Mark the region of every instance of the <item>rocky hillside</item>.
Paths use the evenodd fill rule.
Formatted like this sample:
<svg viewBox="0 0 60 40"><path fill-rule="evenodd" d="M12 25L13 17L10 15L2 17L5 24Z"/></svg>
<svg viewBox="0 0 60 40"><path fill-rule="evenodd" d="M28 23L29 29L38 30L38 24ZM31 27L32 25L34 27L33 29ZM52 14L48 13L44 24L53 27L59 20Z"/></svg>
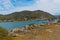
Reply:
<svg viewBox="0 0 60 40"><path fill-rule="evenodd" d="M10 36L13 37L14 40L60 40L60 23L48 23L46 24L41 24L43 25L37 24L39 25L35 24L29 25L24 27L23 30L18 28L16 28L10 31Z"/></svg>
<svg viewBox="0 0 60 40"><path fill-rule="evenodd" d="M6 21L21 21L32 20L45 19L52 19L56 18L52 15L50 13L39 10L35 10L37 11L26 11L16 12L6 15L0 15L0 22L1 20Z"/></svg>

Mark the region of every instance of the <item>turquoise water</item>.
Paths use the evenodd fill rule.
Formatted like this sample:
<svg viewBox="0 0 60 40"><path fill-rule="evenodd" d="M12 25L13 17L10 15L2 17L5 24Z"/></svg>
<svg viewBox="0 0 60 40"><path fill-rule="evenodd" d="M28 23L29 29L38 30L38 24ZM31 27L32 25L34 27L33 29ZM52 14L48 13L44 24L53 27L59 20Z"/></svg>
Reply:
<svg viewBox="0 0 60 40"><path fill-rule="evenodd" d="M0 22L0 27L2 27L8 30L9 30L19 27L17 28L21 28L25 26L25 25L32 24L41 24L49 21L47 20L35 20L31 21L26 21L14 22Z"/></svg>

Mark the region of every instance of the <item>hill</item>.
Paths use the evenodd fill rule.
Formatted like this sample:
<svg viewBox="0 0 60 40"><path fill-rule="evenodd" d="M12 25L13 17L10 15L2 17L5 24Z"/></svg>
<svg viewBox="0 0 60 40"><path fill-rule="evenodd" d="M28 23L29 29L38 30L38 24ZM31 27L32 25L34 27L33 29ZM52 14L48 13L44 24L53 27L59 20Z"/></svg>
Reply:
<svg viewBox="0 0 60 40"><path fill-rule="evenodd" d="M0 20L7 21L24 21L29 20L33 20L46 19L54 19L54 16L47 12L41 11L42 10L38 10L34 11L26 11L16 12L6 15L0 15Z"/></svg>

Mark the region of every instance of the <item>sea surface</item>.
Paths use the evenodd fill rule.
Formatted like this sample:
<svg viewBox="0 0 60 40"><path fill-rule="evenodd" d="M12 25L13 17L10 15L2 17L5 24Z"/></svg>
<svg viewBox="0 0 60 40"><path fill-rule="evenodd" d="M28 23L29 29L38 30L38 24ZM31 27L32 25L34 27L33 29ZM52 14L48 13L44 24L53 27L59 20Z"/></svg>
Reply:
<svg viewBox="0 0 60 40"><path fill-rule="evenodd" d="M50 22L47 20L34 20L30 21L26 21L14 22L0 22L0 27L2 27L8 30L10 30L16 28L21 28L25 26L25 25L32 24L40 24Z"/></svg>

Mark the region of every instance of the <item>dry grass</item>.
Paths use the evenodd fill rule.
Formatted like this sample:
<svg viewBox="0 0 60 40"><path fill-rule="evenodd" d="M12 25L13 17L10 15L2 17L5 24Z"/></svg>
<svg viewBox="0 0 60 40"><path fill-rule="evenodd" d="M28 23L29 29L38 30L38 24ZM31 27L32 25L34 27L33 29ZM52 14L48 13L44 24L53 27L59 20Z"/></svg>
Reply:
<svg viewBox="0 0 60 40"><path fill-rule="evenodd" d="M60 23L48 23L50 24L40 25L40 27L35 28L30 31L30 32L18 37L13 38L13 40L60 40Z"/></svg>

